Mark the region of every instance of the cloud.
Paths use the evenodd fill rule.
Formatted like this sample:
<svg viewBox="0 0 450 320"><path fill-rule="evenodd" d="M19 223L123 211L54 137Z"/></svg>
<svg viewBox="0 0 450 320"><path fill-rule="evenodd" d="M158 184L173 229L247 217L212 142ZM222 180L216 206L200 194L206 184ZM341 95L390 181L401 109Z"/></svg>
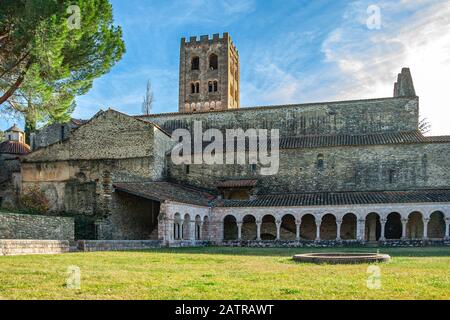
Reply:
<svg viewBox="0 0 450 320"><path fill-rule="evenodd" d="M448 1L414 1L404 0L399 3L385 1L377 4L381 7L382 25L380 30L370 30L365 26L366 8L372 3L368 1L359 1L351 3L345 13L343 24L330 33L322 46L322 51L325 56L325 62L337 66L340 75L335 76L340 79L339 84L335 89L335 99L363 98L391 96L396 75L404 67L411 67L417 94L421 97L421 114L432 122L432 134L449 134L447 119L450 115L447 98L448 85L450 81L450 6Z"/></svg>

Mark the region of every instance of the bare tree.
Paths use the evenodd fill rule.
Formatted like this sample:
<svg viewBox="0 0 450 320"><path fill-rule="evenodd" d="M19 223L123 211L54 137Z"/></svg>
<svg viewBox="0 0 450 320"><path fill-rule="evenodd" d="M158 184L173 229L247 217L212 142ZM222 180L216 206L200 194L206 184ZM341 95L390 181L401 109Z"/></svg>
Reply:
<svg viewBox="0 0 450 320"><path fill-rule="evenodd" d="M420 132L424 135L430 132L431 130L431 125L427 118L422 118L419 122L419 128Z"/></svg>
<svg viewBox="0 0 450 320"><path fill-rule="evenodd" d="M144 99L142 105L142 113L146 115L151 114L152 109L154 100L154 97L152 89L151 81L149 80L148 79L146 91L146 96L145 94Z"/></svg>

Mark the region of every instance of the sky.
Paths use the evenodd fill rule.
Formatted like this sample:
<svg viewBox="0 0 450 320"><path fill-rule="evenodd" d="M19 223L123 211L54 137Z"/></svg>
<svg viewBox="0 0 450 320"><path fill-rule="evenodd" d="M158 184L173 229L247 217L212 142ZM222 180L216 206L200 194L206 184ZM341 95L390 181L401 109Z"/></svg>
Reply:
<svg viewBox="0 0 450 320"><path fill-rule="evenodd" d="M115 22L122 27L127 50L122 60L107 74L96 80L89 93L78 98L74 117L88 119L101 109L110 107L128 114L139 114L147 80L151 80L155 98L153 113L176 112L178 107L179 45L182 37L229 32L240 54L241 77L241 107L391 97L396 77L403 67L410 67L417 94L420 98L420 114L432 124L432 135L449 135L450 103L447 95L450 88L450 0L377 0L366 1L314 0L158 0L112 0ZM0 129L5 129L18 120L12 119L0 119Z"/></svg>

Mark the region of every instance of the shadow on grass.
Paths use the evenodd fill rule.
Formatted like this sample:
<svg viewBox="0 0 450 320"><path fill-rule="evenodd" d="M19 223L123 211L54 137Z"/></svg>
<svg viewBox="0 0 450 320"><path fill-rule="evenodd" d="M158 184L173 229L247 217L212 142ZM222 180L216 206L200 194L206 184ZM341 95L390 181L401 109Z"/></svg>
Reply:
<svg viewBox="0 0 450 320"><path fill-rule="evenodd" d="M251 256L276 256L283 257L292 256L296 254L316 252L353 252L376 253L378 249L380 253L385 253L395 257L450 257L450 247L427 247L405 248L363 248L359 247L331 248L252 248L230 247L200 247L198 248L167 248L142 251L140 252L155 252L177 254L213 254L228 255Z"/></svg>

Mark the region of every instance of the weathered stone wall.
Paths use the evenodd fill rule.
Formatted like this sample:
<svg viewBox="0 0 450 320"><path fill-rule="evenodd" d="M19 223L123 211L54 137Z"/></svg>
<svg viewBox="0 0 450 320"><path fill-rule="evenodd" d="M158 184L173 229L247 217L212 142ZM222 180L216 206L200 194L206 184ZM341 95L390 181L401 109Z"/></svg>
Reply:
<svg viewBox="0 0 450 320"><path fill-rule="evenodd" d="M317 148L288 149L280 150L280 165L278 173L272 176L264 176L258 175L259 167L255 174L250 165L190 165L188 174L183 165L175 165L168 159L170 178L174 181L211 189L215 189L220 181L232 179L258 179L257 189L260 193L342 191L404 190L415 188L423 188L448 187L450 179L450 143L421 143L419 144L409 144L345 147ZM318 167L318 155L323 155L324 164L322 169Z"/></svg>
<svg viewBox="0 0 450 320"><path fill-rule="evenodd" d="M64 141L36 151L28 155L22 165L23 188L38 184L45 193L51 204L51 211L93 215L104 215L109 213L112 188L114 182L161 180L164 175L165 154L173 143L169 136L153 125L145 121L139 120L114 111L110 110L98 114L86 124L73 131L70 138Z"/></svg>
<svg viewBox="0 0 450 320"><path fill-rule="evenodd" d="M160 206L159 202L149 200L137 197L121 192L114 192L111 196L112 198L109 215L102 221L102 230L108 230L98 235L100 239L129 240L158 240L158 217L160 210ZM108 225L107 229L104 228Z"/></svg>
<svg viewBox="0 0 450 320"><path fill-rule="evenodd" d="M58 142L65 139L69 137L71 131L79 126L72 121L65 123L53 123L30 135L30 146L33 151L39 148L45 147Z"/></svg>
<svg viewBox="0 0 450 320"><path fill-rule="evenodd" d="M203 129L214 128L223 130L235 128L250 129L280 129L280 137L300 136L304 135L353 134L410 131L418 130L418 98L385 98L380 99L322 103L254 108L243 108L235 110L189 114L182 113L160 114L138 117L154 122L170 133L177 128L193 129L193 121L202 121Z"/></svg>
<svg viewBox="0 0 450 320"><path fill-rule="evenodd" d="M161 247L161 241L155 240L112 240L108 241L102 240L79 240L77 246L79 251L87 252L102 251L116 251L137 250L141 250L152 249Z"/></svg>
<svg viewBox="0 0 450 320"><path fill-rule="evenodd" d="M0 239L31 239L54 240L74 240L74 219L67 217L45 216L4 213L0 213Z"/></svg>
<svg viewBox="0 0 450 320"><path fill-rule="evenodd" d="M55 254L66 253L70 251L69 241L65 240L0 240L0 256L20 255L43 254Z"/></svg>

